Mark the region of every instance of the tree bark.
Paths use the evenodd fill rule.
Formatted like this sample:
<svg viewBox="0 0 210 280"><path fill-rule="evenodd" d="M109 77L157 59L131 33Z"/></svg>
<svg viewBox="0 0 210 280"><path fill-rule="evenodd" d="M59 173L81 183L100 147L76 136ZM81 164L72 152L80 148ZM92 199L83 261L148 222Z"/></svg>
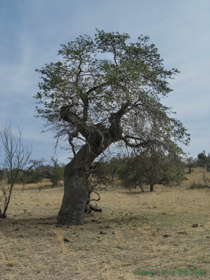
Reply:
<svg viewBox="0 0 210 280"><path fill-rule="evenodd" d="M83 224L86 204L89 196L88 186L86 180L78 173L79 174L74 174L67 176L64 179L64 194L62 203L61 208L58 214L57 220L58 224L67 225L79 225ZM71 168L68 168L68 171L71 172Z"/></svg>
<svg viewBox="0 0 210 280"><path fill-rule="evenodd" d="M88 201L90 193L88 185L88 180L90 167L94 160L96 158L112 143L122 139L122 128L120 124L121 117L128 106L130 102L127 102L120 108L118 112L112 113L109 119L110 127L107 128L101 123L89 126L85 126L78 117L69 110L68 106L61 108L61 118L77 126L78 130L86 139L86 143L75 156L73 160L65 167L64 174L64 194L61 207L57 219L57 223L63 225L79 225L83 224L86 205Z"/></svg>
<svg viewBox="0 0 210 280"><path fill-rule="evenodd" d="M82 147L82 148L77 154L75 158L65 167L64 174L64 194L61 207L58 215L57 220L58 224L65 225L79 225L83 224L86 204L89 198L89 189L88 185L89 167L95 158L97 156L90 152L89 153L89 148L87 144Z"/></svg>
<svg viewBox="0 0 210 280"><path fill-rule="evenodd" d="M150 184L150 192L153 192L154 190L154 185L152 184Z"/></svg>

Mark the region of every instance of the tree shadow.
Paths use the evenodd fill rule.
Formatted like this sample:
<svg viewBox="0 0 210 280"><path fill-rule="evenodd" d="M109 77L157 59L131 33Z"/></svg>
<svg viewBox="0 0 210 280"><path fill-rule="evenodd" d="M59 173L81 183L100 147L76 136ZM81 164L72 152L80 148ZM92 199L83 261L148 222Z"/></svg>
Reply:
<svg viewBox="0 0 210 280"><path fill-rule="evenodd" d="M8 237L10 237L17 236L21 234L25 235L36 236L38 231L39 233L40 231L44 232L42 233L51 231L52 229L56 227L56 221L57 217L55 216L50 216L52 217L34 218L28 218L20 219L11 217L8 217L4 219L0 219L0 233L4 233L2 234Z"/></svg>

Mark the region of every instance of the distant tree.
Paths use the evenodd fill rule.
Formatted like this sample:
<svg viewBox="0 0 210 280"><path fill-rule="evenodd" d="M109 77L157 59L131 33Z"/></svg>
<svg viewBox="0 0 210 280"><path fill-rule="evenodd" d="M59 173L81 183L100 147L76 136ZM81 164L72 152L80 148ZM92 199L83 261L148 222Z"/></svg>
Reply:
<svg viewBox="0 0 210 280"><path fill-rule="evenodd" d="M37 103L37 116L44 119L49 130L54 131L57 140L63 140L71 146L74 157L71 162L66 165L64 172L64 194L61 207L57 219L58 224L72 225L83 224L85 209L90 194L89 183L90 170L93 163L111 144L120 142L122 145L135 149L140 147L145 148L152 143L161 146L169 141L179 141L187 144L189 140L189 135L181 122L175 118L172 118L170 108L161 103L161 99L171 92L168 82L179 71L174 68L170 70L165 69L157 49L154 44L148 44L148 37L140 36L137 42L131 43L129 34L109 33L98 30L94 38L86 35L80 36L73 41L61 46L59 53L63 59L55 63L46 64L42 69L37 70L42 76L39 85L39 91L35 96Z"/></svg>
<svg viewBox="0 0 210 280"><path fill-rule="evenodd" d="M206 170L204 167L203 172L203 180L205 184L205 188L210 188L210 177L208 173L209 171L207 166Z"/></svg>
<svg viewBox="0 0 210 280"><path fill-rule="evenodd" d="M51 173L50 171L49 177L52 183L52 187L54 187L58 185L58 182L62 180L63 178L63 169L60 165L59 167L58 160L53 158L51 160L53 164L53 165L51 169Z"/></svg>
<svg viewBox="0 0 210 280"><path fill-rule="evenodd" d="M41 182L43 178L40 171L38 167L35 167L40 164L37 160L36 162L35 160L34 165L33 167L32 162L31 160L30 168L28 167L24 170L22 170L19 172L17 177L15 183L20 184L24 184L36 183ZM7 183L10 184L11 184L12 180L9 173L7 173Z"/></svg>
<svg viewBox="0 0 210 280"><path fill-rule="evenodd" d="M47 179L51 180L50 179L52 172L53 167L52 164L43 164L43 163L39 165L37 169L39 170L40 175L42 179Z"/></svg>
<svg viewBox="0 0 210 280"><path fill-rule="evenodd" d="M207 172L210 172L210 152L206 158L206 166Z"/></svg>
<svg viewBox="0 0 210 280"><path fill-rule="evenodd" d="M154 149L154 147L141 152L139 155L135 155L134 157L127 160L126 164L119 169L118 173L120 178L125 186L130 188L138 186L143 190L142 184L149 184L151 193L154 189L154 184L162 184L168 186L173 183L180 184L183 179L184 181L184 165L178 153L179 149L174 149L175 145L170 153L162 150Z"/></svg>
<svg viewBox="0 0 210 280"><path fill-rule="evenodd" d="M93 166L97 165L96 166L96 175L99 177L101 177L101 174L103 174L102 176L104 179L103 178L104 183L107 182L108 184L112 184L114 181L114 177L117 177L117 171L123 163L125 161L119 157L112 157L110 160L102 158L99 162L94 162ZM98 179L100 180L102 179Z"/></svg>
<svg viewBox="0 0 210 280"><path fill-rule="evenodd" d="M28 183L33 183L42 181L44 179L48 179L51 181L52 185L52 187L55 187L58 183L60 181L63 179L63 172L64 168L58 164L58 160L52 157L50 162L47 163L49 164L44 164L45 160L41 160L39 164L40 165L37 165L35 169L30 170L26 170L28 171L24 173L25 175L25 182Z"/></svg>
<svg viewBox="0 0 210 280"><path fill-rule="evenodd" d="M6 214L10 201L13 190L14 185L18 177L22 171L24 171L30 162L30 159L32 151L32 147L25 144L22 139L22 134L19 129L17 137L12 130L11 126L7 125L1 124L0 132L1 148L1 158L2 168L1 175L0 190L2 194L0 201L4 205L0 205L0 218L6 218ZM7 182L8 177L9 179L9 186Z"/></svg>
<svg viewBox="0 0 210 280"><path fill-rule="evenodd" d="M43 178L40 171L39 167L35 167L37 168L32 168L28 170L28 169L24 172L25 182L25 184L36 183L41 182Z"/></svg>
<svg viewBox="0 0 210 280"><path fill-rule="evenodd" d="M192 157L187 157L186 160L185 164L188 169L188 173L191 174L193 172L193 168L196 167L196 163L197 164L195 159Z"/></svg>
<svg viewBox="0 0 210 280"><path fill-rule="evenodd" d="M203 167L206 165L206 158L207 158L204 150L203 152L198 154L197 158L199 158L197 160L198 166Z"/></svg>
<svg viewBox="0 0 210 280"><path fill-rule="evenodd" d="M205 151L202 151L204 152L198 154L197 159L197 164L198 166L206 168L207 172L209 172L210 170L210 155L208 152L208 156L207 156Z"/></svg>
<svg viewBox="0 0 210 280"><path fill-rule="evenodd" d="M123 186L130 189L135 188L139 186L140 187L142 191L144 191L142 186L144 182L144 175L142 170L143 164L143 163L138 156L134 156L136 157L128 157L124 158L118 166L117 173L121 182L122 182Z"/></svg>

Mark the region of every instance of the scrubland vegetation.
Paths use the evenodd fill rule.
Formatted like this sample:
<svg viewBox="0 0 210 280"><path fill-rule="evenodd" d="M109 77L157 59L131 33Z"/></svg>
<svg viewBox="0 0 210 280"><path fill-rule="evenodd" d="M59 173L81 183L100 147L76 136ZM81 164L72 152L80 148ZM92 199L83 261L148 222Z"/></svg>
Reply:
<svg viewBox="0 0 210 280"><path fill-rule="evenodd" d="M170 188L160 185L155 185L154 192L149 192L149 186L144 186L144 193L139 188L130 190L120 187L117 183L113 186L107 186L105 190L101 192L101 199L98 203L102 209L102 213L94 213L86 214L84 226L56 226L56 218L63 194L63 186L52 188L49 180L34 184L27 184L22 192L22 185L15 185L6 219L0 219L0 279L14 279L18 280L27 279L85 279L130 279L210 279L210 254L209 250L210 234L210 215L209 211L210 199L210 189L189 189L192 184L204 185L202 167L196 167L191 174L186 174L187 179L180 186ZM158 275L150 275L151 271L158 271ZM163 274L164 270L175 274ZM144 275L140 275L144 271L149 271Z"/></svg>

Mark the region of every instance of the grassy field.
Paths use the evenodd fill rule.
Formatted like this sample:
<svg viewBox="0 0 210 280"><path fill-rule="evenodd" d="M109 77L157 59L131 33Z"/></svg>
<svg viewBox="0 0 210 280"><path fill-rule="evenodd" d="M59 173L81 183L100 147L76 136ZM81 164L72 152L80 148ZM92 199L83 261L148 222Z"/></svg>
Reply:
<svg viewBox="0 0 210 280"><path fill-rule="evenodd" d="M130 191L123 189L108 189L101 193L101 200L98 204L103 208L102 213L92 213L86 216L84 226L56 227L56 216L61 203L63 192L62 187L52 189L42 185L28 185L22 193L21 186L16 186L9 208L6 219L0 219L0 280L7 280L11 279L18 280L54 279L61 280L89 280L94 279L103 280L164 279L210 279L210 189L199 189L191 190L186 187L195 182L202 182L202 170L198 168L191 174L186 176L190 179L177 188L166 188L156 185L154 193L146 192L142 193L140 190Z"/></svg>

